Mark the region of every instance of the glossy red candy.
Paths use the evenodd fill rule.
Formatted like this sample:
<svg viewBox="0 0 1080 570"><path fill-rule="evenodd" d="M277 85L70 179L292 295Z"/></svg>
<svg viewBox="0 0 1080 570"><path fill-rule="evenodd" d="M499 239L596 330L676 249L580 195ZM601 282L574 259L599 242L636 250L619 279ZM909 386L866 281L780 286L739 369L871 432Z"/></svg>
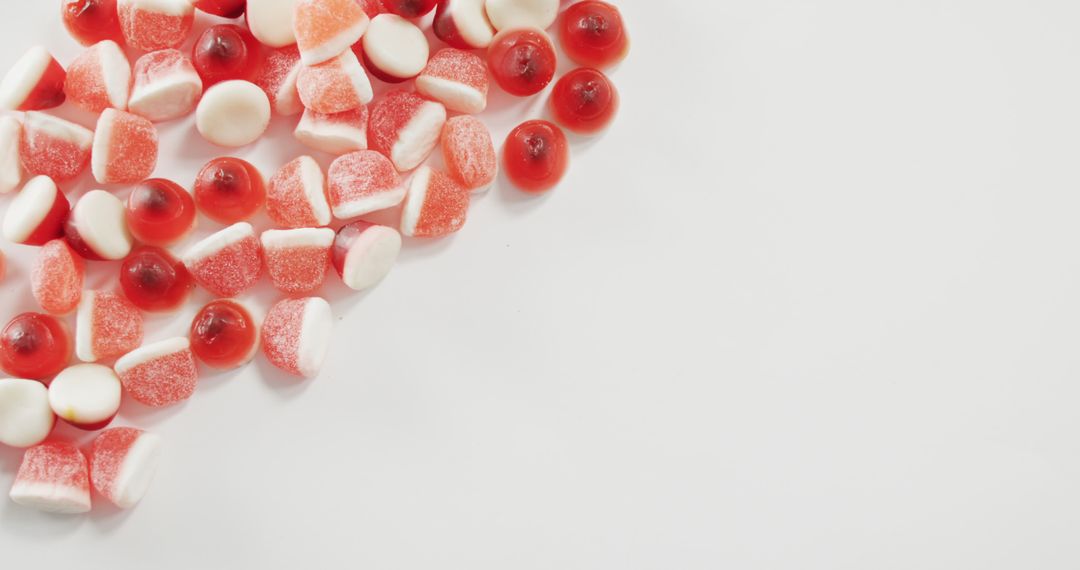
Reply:
<svg viewBox="0 0 1080 570"><path fill-rule="evenodd" d="M568 145L564 134L558 126L544 120L532 120L524 123L515 128L507 137L503 152L504 166L508 177L517 187L526 192L541 193L553 187L562 179L568 165Z"/></svg>
<svg viewBox="0 0 1080 570"><path fill-rule="evenodd" d="M231 224L248 219L260 209L266 200L265 186L262 176L254 166L242 159L229 157L220 157L211 160L198 174L195 184L194 199L199 209L210 218L222 224Z"/></svg>
<svg viewBox="0 0 1080 570"><path fill-rule="evenodd" d="M437 4L437 0L382 0L382 4L387 11L406 18L416 18L425 15L434 10Z"/></svg>
<svg viewBox="0 0 1080 570"><path fill-rule="evenodd" d="M150 246L136 248L121 264L120 276L119 280L122 290L129 301L140 309L151 312L165 312L177 309L186 301L195 284L192 277L184 265L165 250Z"/></svg>
<svg viewBox="0 0 1080 570"><path fill-rule="evenodd" d="M602 1L587 0L570 6L564 14L559 25L561 43L568 56L573 60L582 65L600 68L612 65L624 58L629 49L629 40L619 10L613 5Z"/></svg>
<svg viewBox="0 0 1080 570"><path fill-rule="evenodd" d="M186 237L195 225L196 211L194 200L189 192L175 183L165 179L148 179L137 185L129 196L126 206L126 220L132 234L138 241L151 245L164 247L175 243Z"/></svg>
<svg viewBox="0 0 1080 570"><path fill-rule="evenodd" d="M553 44L547 34L538 29L524 28L504 31L496 36L489 47L488 56L488 65L495 80L504 91L514 96L527 96L535 94L544 89L552 80L556 71L557 59Z"/></svg>
<svg viewBox="0 0 1080 570"><path fill-rule="evenodd" d="M590 134L598 132L607 126L615 116L619 105L619 97L616 88L602 72L591 68L578 68L568 73L557 82L553 90L551 98L552 111L559 124L574 132L582 134Z"/></svg>
<svg viewBox="0 0 1080 570"><path fill-rule="evenodd" d="M250 80L261 67L261 48L258 42L250 32L240 26L229 24L221 24L206 29L194 44L192 55L192 61L203 82L205 88L222 81L235 79Z"/></svg>
<svg viewBox="0 0 1080 570"><path fill-rule="evenodd" d="M63 323L54 317L38 313L23 313L11 320L0 333L0 369L12 376L20 378L41 380L54 376L65 368L70 359L72 348L70 335Z"/></svg>
<svg viewBox="0 0 1080 570"><path fill-rule="evenodd" d="M244 14L246 6L246 0L195 0L194 3L195 8L207 13L227 18L238 18Z"/></svg>
<svg viewBox="0 0 1080 570"><path fill-rule="evenodd" d="M228 299L214 301L202 308L193 320L190 331L191 349L197 358L212 368L225 369L233 368L250 360L256 351L258 338L257 327L249 312L237 302Z"/></svg>
<svg viewBox="0 0 1080 570"><path fill-rule="evenodd" d="M62 19L65 26L76 41L85 46L89 46L103 40L113 40L123 45L123 36L120 26L116 4L116 0L61 0Z"/></svg>

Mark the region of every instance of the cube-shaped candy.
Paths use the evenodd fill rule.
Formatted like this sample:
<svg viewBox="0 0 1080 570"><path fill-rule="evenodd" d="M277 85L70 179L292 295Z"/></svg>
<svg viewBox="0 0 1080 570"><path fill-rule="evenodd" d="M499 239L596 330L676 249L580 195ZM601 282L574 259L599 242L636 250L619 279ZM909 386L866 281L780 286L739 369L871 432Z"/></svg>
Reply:
<svg viewBox="0 0 1080 570"><path fill-rule="evenodd" d="M93 140L93 132L81 125L40 112L28 112L24 115L19 148L20 159L27 172L32 175L46 175L58 182L69 180L83 172L89 162Z"/></svg>
<svg viewBox="0 0 1080 570"><path fill-rule="evenodd" d="M246 4L246 19L248 27L255 37L263 44L272 48L280 48L294 44L296 40L293 24L294 20L295 8L300 0L248 0Z"/></svg>
<svg viewBox="0 0 1080 570"><path fill-rule="evenodd" d="M104 40L88 48L71 63L67 71L65 90L68 98L79 107L94 113L99 113L105 109L110 108L125 110L127 106L132 73L130 64L121 47L113 40Z"/></svg>
<svg viewBox="0 0 1080 570"><path fill-rule="evenodd" d="M149 177L156 166L158 154L158 136L156 128L149 120L141 116L114 109L106 109L99 118L95 132L92 156L92 169L95 179L102 184L128 184L138 182Z"/></svg>
<svg viewBox="0 0 1080 570"><path fill-rule="evenodd" d="M413 170L427 158L438 143L447 116L446 111L442 104L424 99L415 93L400 90L389 93L371 106L368 136L370 149L377 151L390 158L396 168L402 172Z"/></svg>
<svg viewBox="0 0 1080 570"><path fill-rule="evenodd" d="M98 435L93 442L90 454L90 472L92 485L100 494L118 507L125 509L133 507L144 496L156 471L160 452L160 437L138 429L127 427L119 427L105 430Z"/></svg>
<svg viewBox="0 0 1080 570"><path fill-rule="evenodd" d="M191 0L117 0L117 7L121 28L127 45L143 51L150 51L177 47L185 41L192 27L194 19L194 7Z"/></svg>
<svg viewBox="0 0 1080 570"><path fill-rule="evenodd" d="M331 211L326 195L326 184L325 177L319 164L310 156L301 156L282 167L270 180L267 187L267 212L272 221L280 227L287 228L319 227L329 225L332 220Z"/></svg>
<svg viewBox="0 0 1080 570"><path fill-rule="evenodd" d="M262 265L262 255L260 242L251 225L245 222L239 222L207 237L190 248L183 257L184 263L198 284L218 297L232 297L252 287L257 281L261 273Z"/></svg>
<svg viewBox="0 0 1080 570"><path fill-rule="evenodd" d="M367 150L363 150L340 156L331 164L328 173L328 192L330 204L335 217L344 220L355 218L368 213L392 207L400 203L404 197L405 191L399 176L390 160L378 152Z"/></svg>
<svg viewBox="0 0 1080 570"><path fill-rule="evenodd" d="M416 80L416 90L427 97L440 102L448 109L467 114L478 114L485 111L489 86L488 71L484 61L480 56L472 52L451 48L446 48L436 53Z"/></svg>
<svg viewBox="0 0 1080 570"><path fill-rule="evenodd" d="M458 231L465 223L470 199L469 192L445 173L425 166L417 170L410 182L402 213L401 226L401 233L406 236L415 237L441 237Z"/></svg>
<svg viewBox="0 0 1080 570"><path fill-rule="evenodd" d="M203 92L203 83L189 58L175 48L146 53L135 62L133 73L133 85L128 105L130 111L155 122L166 121L190 114L195 108Z"/></svg>
<svg viewBox="0 0 1080 570"><path fill-rule="evenodd" d="M333 114L324 114L309 110L305 111L294 132L294 136L302 143L311 148L335 155L339 155L354 151L367 149L367 137L368 111L365 105L351 111Z"/></svg>
<svg viewBox="0 0 1080 570"><path fill-rule="evenodd" d="M90 431L102 429L108 425L116 415L120 405L122 388L119 380L111 368L96 364L81 364L68 367L55 377L49 385L49 402L54 413L66 422L77 428Z"/></svg>
<svg viewBox="0 0 1080 570"><path fill-rule="evenodd" d="M49 241L63 236L65 224L71 211L69 201L52 180L46 176L37 176L28 181L10 203L4 215L2 232L5 239L13 243L28 245L42 245Z"/></svg>
<svg viewBox="0 0 1080 570"><path fill-rule="evenodd" d="M373 93L369 78L353 51L347 50L335 58L319 65L302 68L298 76L297 87L300 99L306 108L322 113L330 114L339 113L359 108L372 100Z"/></svg>
<svg viewBox="0 0 1080 570"><path fill-rule="evenodd" d="M30 447L41 443L51 432L55 422L55 418L48 401L48 390L41 381L22 379L0 379L0 444L16 447Z"/></svg>
<svg viewBox="0 0 1080 570"><path fill-rule="evenodd" d="M80 450L72 443L56 441L32 447L26 451L10 492L11 499L17 504L46 512L65 514L75 514L89 512L91 505L89 474L87 460Z"/></svg>
<svg viewBox="0 0 1080 570"><path fill-rule="evenodd" d="M492 138L488 129L478 118L467 115L461 115L449 119L444 127L441 139L442 152L448 173L468 190L476 191L486 189L495 180L498 170L498 162Z"/></svg>
<svg viewBox="0 0 1080 570"><path fill-rule="evenodd" d="M362 221L358 221L341 227L336 237L332 254L333 265L346 286L358 291L367 289L379 282L387 275L396 261L402 245L402 237L395 229Z"/></svg>
<svg viewBox="0 0 1080 570"><path fill-rule="evenodd" d="M26 52L9 70L0 82L0 109L25 111L46 109L56 107L62 104L66 98L64 87L66 72L44 47L36 46Z"/></svg>
<svg viewBox="0 0 1080 570"><path fill-rule="evenodd" d="M133 245L133 238L126 222L126 212L123 202L113 194L100 190L92 190L81 197L72 210L65 227L65 237L73 249L85 258L93 260L121 260L129 254Z"/></svg>
<svg viewBox="0 0 1080 570"><path fill-rule="evenodd" d="M274 112L284 116L291 116L299 113L304 110L297 89L297 82L302 66L298 50L295 45L272 50L267 53L260 71L256 76L255 83L265 91L271 103Z"/></svg>
<svg viewBox="0 0 1080 570"><path fill-rule="evenodd" d="M369 19L356 0L300 0L296 6L294 14L294 29L297 43L303 63L310 66L319 64L332 59L348 49L362 37L369 24Z"/></svg>
<svg viewBox="0 0 1080 570"><path fill-rule="evenodd" d="M332 313L329 304L323 299L315 297L296 299L287 299L280 301L271 308L264 323L262 331L262 349L269 362L278 368L291 374L307 378L317 375L326 356L332 333Z"/></svg>
<svg viewBox="0 0 1080 570"><path fill-rule="evenodd" d="M23 179L24 171L19 156L19 142L21 131L21 123L13 116L1 116L0 121L0 194L6 194L16 189Z"/></svg>
<svg viewBox="0 0 1080 570"><path fill-rule="evenodd" d="M64 315L73 311L80 304L85 271L85 262L67 244L64 240L56 239L47 243L40 249L31 270L31 291L35 299L44 311L56 315Z"/></svg>
<svg viewBox="0 0 1080 570"><path fill-rule="evenodd" d="M143 346L128 353L117 360L113 368L120 379L126 394L142 404L153 407L161 407L171 405L189 399L194 392L198 377L198 371L189 340L184 337L176 337Z"/></svg>
<svg viewBox="0 0 1080 570"><path fill-rule="evenodd" d="M83 296L77 311L75 340L77 357L84 362L91 362L120 356L134 350L141 344L143 337L143 316L133 304L121 295L109 292L97 291L88 291Z"/></svg>
<svg viewBox="0 0 1080 570"><path fill-rule="evenodd" d="M264 258L269 275L275 288L289 294L309 294L317 290L322 286L330 261L331 248L335 238L335 232L329 228L301 228L285 230L269 230L263 233L261 237Z"/></svg>

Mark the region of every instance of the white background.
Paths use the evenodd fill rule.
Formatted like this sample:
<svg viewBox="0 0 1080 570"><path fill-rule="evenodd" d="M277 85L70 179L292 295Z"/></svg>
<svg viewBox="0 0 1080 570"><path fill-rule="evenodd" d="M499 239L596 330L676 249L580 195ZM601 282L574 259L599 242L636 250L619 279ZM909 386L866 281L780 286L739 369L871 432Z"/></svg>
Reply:
<svg viewBox="0 0 1080 570"><path fill-rule="evenodd" d="M161 469L145 501L128 513L108 508L99 497L91 516L57 518L0 501L0 566L14 568L129 568L612 569L838 569L1077 568L1080 525L1080 168L1080 3L1063 0L753 0L672 2L620 1L635 40L631 57L614 75L625 103L617 124L596 141L574 140L572 169L563 185L546 198L527 199L504 184L475 201L467 228L452 240L410 245L393 274L369 295L348 296L336 286L328 292L340 321L324 374L311 382L286 379L260 360L242 372L207 376L189 404L155 414L127 403L118 422L159 432L168 444ZM1 68L34 42L45 42L66 64L79 50L61 30L54 1L5 3ZM159 174L189 185L199 165L220 152L196 143L190 121L166 125ZM30 250L4 244L13 266L0 300L2 317L33 308L25 282ZM277 121L269 138L241 152L268 173L300 152L289 137L289 121ZM496 96L489 119L498 138L541 105ZM151 321L151 340L184 331L183 316ZM0 449L0 487L7 489L20 454ZM92 286L109 286L110 268L96 273Z"/></svg>

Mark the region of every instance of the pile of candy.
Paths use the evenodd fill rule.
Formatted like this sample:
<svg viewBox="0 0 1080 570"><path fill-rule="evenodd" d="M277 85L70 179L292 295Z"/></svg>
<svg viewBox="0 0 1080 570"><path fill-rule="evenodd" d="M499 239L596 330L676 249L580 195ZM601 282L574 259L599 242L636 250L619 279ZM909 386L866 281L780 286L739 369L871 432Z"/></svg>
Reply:
<svg viewBox="0 0 1080 570"><path fill-rule="evenodd" d="M0 444L27 449L9 495L15 502L49 512L79 513L91 509L90 487L121 508L133 506L147 489L157 462L159 437L130 427L106 428L117 414L123 396L148 407L172 406L193 396L201 366L226 370L248 363L260 349L269 363L299 377L317 376L330 342L332 307L317 295L331 266L347 287L360 291L374 286L391 270L406 236L437 238L463 227L472 194L493 184L499 163L489 129L476 116L486 109L490 82L515 97L536 96L555 79L557 52L546 30L557 25L564 52L581 67L559 78L550 96L550 111L556 123L531 119L512 130L503 147L501 163L510 182L525 192L541 193L558 184L568 165L568 146L562 127L583 135L599 132L614 118L618 93L601 70L624 58L629 44L618 9L605 2L585 0L562 7L559 0L63 0L62 19L73 37L88 48L65 68L44 47L29 49L0 81L0 109L22 113L0 117L0 194L20 189L3 215L2 234L8 242L40 248L30 273L32 295L42 311L19 314L0 330L0 370L14 378L0 380ZM214 158L197 174L192 192L167 179L151 178L159 160L157 124L193 113L197 132L214 145L240 148L262 137L274 115L299 115L294 137L305 146L336 156L326 171L312 156L298 156L266 180L254 166L236 157ZM144 345L143 314L180 309L197 285L219 298L199 310L187 336ZM253 287L265 272L285 298L272 306L260 324L236 297ZM130 187L126 201L105 190L88 191L72 205L59 185L80 175L88 167L97 183ZM86 262L119 261L118 290L83 291ZM49 438L57 418L82 430L101 430L86 454L71 442ZM225 227L174 255L164 248L179 245L194 229L197 211ZM196 39L190 56L176 49L188 39L197 10L241 22L212 25ZM94 129L42 112L67 101L99 116ZM397 229L359 218L396 207L401 211ZM377 98L369 76L396 85L411 80L411 89L393 89ZM276 228L258 233L249 220L264 208ZM424 164L441 147L446 169ZM422 26L428 22L441 45L435 53ZM75 312L74 338L60 317Z"/></svg>

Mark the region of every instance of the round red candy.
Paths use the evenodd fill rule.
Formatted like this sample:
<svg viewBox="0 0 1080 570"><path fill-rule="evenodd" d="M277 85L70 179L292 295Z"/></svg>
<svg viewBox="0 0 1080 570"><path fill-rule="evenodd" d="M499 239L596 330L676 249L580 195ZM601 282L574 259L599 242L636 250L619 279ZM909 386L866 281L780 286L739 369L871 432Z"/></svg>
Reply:
<svg viewBox="0 0 1080 570"><path fill-rule="evenodd" d="M62 19L65 26L76 41L85 46L89 46L103 40L112 40L122 44L124 40L117 12L116 0L61 0Z"/></svg>
<svg viewBox="0 0 1080 570"><path fill-rule="evenodd" d="M175 243L186 237L195 225L196 211L194 200L189 192L175 183L165 179L148 179L137 185L129 196L126 206L126 220L133 236L139 241L151 245L164 247Z"/></svg>
<svg viewBox="0 0 1080 570"><path fill-rule="evenodd" d="M247 30L239 26L230 24L223 24L210 27L204 31L194 45L192 55L192 61L203 82L205 88L222 81L236 79L251 80L261 66L261 47L253 35Z"/></svg>
<svg viewBox="0 0 1080 570"><path fill-rule="evenodd" d="M553 90L551 98L552 110L555 118L561 125L574 132L581 134L593 134L605 128L615 116L619 105L619 97L616 88L602 72L591 68L578 68L568 73L557 82Z"/></svg>
<svg viewBox="0 0 1080 570"><path fill-rule="evenodd" d="M138 308L150 312L162 312L175 310L184 304L195 286L194 280L183 263L161 248L149 246L143 246L136 249L122 262L119 281L122 290L129 301Z"/></svg>
<svg viewBox="0 0 1080 570"><path fill-rule="evenodd" d="M210 303L201 309L192 322L190 333L191 349L198 359L213 368L222 369L234 368L250 360L257 348L258 334L257 327L249 312L237 302L230 300L218 300Z"/></svg>
<svg viewBox="0 0 1080 570"><path fill-rule="evenodd" d="M437 0L382 0L382 4L385 10L391 13L407 18L417 18L426 14L434 10L438 2Z"/></svg>
<svg viewBox="0 0 1080 570"><path fill-rule="evenodd" d="M556 71L557 57L553 44L547 34L538 29L525 28L503 31L494 38L488 52L488 65L496 81L503 90L512 95L519 96L533 95L543 90L552 80Z"/></svg>
<svg viewBox="0 0 1080 570"><path fill-rule="evenodd" d="M11 320L0 333L0 369L12 376L20 378L41 380L54 376L64 369L69 362L72 349L72 342L68 331L61 321L52 316L36 313L23 313Z"/></svg>
<svg viewBox="0 0 1080 570"><path fill-rule="evenodd" d="M547 121L534 120L525 122L514 129L507 137L503 152L504 165L508 178L520 189L528 192L539 193L550 189L560 181L565 173L568 162L568 145L564 134L559 127Z"/></svg>
<svg viewBox="0 0 1080 570"><path fill-rule="evenodd" d="M621 60L629 51L629 40L619 10L613 5L602 1L587 0L573 5L566 10L559 25L561 42L565 52L573 60L582 65L601 68L609 66Z"/></svg>
<svg viewBox="0 0 1080 570"><path fill-rule="evenodd" d="M206 13L231 19L238 18L244 14L246 6L246 0L194 0L194 7Z"/></svg>
<svg viewBox="0 0 1080 570"><path fill-rule="evenodd" d="M222 224L231 224L250 218L262 207L266 198L264 182L262 176L254 166L240 158L222 157L211 160L198 174L195 184L194 199L200 210L210 218Z"/></svg>

